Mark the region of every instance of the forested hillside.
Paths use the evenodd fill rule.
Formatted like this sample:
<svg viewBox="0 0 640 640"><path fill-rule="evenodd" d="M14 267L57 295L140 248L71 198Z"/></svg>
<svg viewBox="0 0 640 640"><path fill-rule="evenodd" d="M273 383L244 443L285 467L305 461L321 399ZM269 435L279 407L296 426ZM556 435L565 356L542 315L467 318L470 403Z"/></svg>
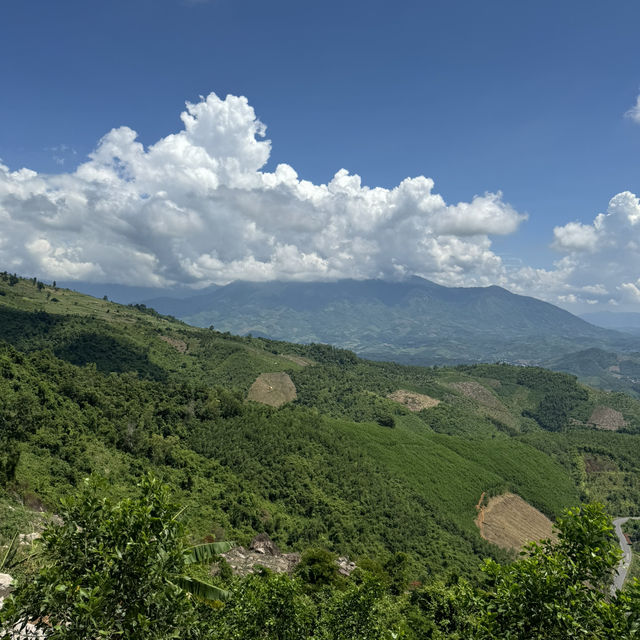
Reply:
<svg viewBox="0 0 640 640"><path fill-rule="evenodd" d="M114 501L137 495L136 485L151 472L171 487L174 500L184 508L183 522L191 540L225 539L246 545L256 534L267 533L283 550L302 551L314 546L349 557L365 566L389 567L402 555L403 583L428 584L439 577L455 583L459 575L475 584L483 557L505 562L514 556L483 540L474 521L481 494L515 493L553 519L582 500L599 499L613 515L635 515L640 505L640 403L622 394L609 394L579 385L574 377L537 368L493 365L426 368L362 361L351 352L322 345L297 345L194 328L141 306L124 306L5 274L0 279L0 523L0 543L8 543L16 527L25 527L31 510L52 511L91 474L108 480L101 490ZM286 371L296 388L297 400L276 408L245 400L249 389L260 373ZM399 390L430 405L419 410L391 395Z"/></svg>

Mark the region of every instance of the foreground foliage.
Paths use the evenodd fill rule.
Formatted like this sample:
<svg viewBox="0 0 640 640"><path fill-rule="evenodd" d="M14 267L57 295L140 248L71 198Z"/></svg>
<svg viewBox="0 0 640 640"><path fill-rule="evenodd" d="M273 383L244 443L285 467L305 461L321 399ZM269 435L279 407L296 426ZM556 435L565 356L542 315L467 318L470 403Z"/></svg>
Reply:
<svg viewBox="0 0 640 640"><path fill-rule="evenodd" d="M86 488L75 498L66 501L63 511L64 524L52 524L44 531L42 565L35 579L21 583L0 614L3 629L34 623L53 639L106 638L162 639L167 638L210 638L220 640L359 640L436 638L453 640L550 639L592 638L598 640L640 638L640 583L636 581L614 598L608 597L612 573L620 557L611 522L599 504L569 510L557 521L558 540L531 544L520 560L504 565L488 560L483 569L485 582L475 587L465 580L453 580L446 584L436 581L409 592L398 581L398 562L385 570L358 568L351 578L338 580L327 553L311 552L295 578L262 570L243 579L229 579L229 601L211 606L179 586L190 556L211 559L207 554L189 552L176 506L171 502L167 489L151 477L142 482L140 496L113 503L97 496L95 488Z"/></svg>
<svg viewBox="0 0 640 640"><path fill-rule="evenodd" d="M42 567L37 577L21 586L2 612L6 627L23 626L30 622L39 623L52 638L126 638L155 639L197 637L190 631L196 628L193 609L185 591L178 586L185 573L188 555L182 525L168 496L168 489L151 478L141 484L142 493L139 499L127 499L114 504L106 498L99 497L94 487L89 486L76 497L63 501L61 512L64 524L48 526L42 538Z"/></svg>

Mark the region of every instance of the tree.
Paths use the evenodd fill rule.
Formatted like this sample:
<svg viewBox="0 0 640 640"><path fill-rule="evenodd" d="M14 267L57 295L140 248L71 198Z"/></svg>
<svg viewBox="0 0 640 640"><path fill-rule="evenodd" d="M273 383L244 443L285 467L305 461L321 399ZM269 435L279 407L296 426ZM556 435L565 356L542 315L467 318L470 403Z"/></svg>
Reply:
<svg viewBox="0 0 640 640"><path fill-rule="evenodd" d="M63 525L50 525L42 535L43 566L35 579L18 587L1 612L1 629L29 623L47 627L47 637L58 639L133 638L144 640L200 637L200 629L195 612L194 599L188 591L201 598L224 598L227 592L187 576L185 571L190 563L209 560L215 551L230 547L228 542L187 547L179 512L170 500L168 489L150 476L140 484L141 496L116 502L97 496L96 482L88 481L77 496L63 501L61 513Z"/></svg>
<svg viewBox="0 0 640 640"><path fill-rule="evenodd" d="M322 640L388 640L401 637L398 621L394 609L385 593L384 586L374 577L364 573L359 584L351 583L343 591L335 590L326 601L322 603L317 632L317 639Z"/></svg>
<svg viewBox="0 0 640 640"><path fill-rule="evenodd" d="M314 618L314 609L308 596L304 594L299 581L284 574L276 574L264 569L258 573L248 575L238 584L232 601L216 612L213 622L213 638L224 640L303 640L311 637Z"/></svg>
<svg viewBox="0 0 640 640"><path fill-rule="evenodd" d="M411 602L418 614L417 621L424 636L452 640L566 640L588 638L592 640L627 640L640 637L640 583L636 580L614 597L609 596L614 572L621 554L610 518L605 513L602 505L594 504L568 510L556 523L557 539L529 544L522 553L522 558L508 565L502 565L489 560L484 565L485 584L476 589L462 579L451 585L435 582L411 594Z"/></svg>
<svg viewBox="0 0 640 640"><path fill-rule="evenodd" d="M319 548L313 548L307 550L302 554L300 562L296 568L296 574L306 584L309 591L317 591L328 586L333 586L340 582L341 578L335 560L335 556L330 552L325 549Z"/></svg>

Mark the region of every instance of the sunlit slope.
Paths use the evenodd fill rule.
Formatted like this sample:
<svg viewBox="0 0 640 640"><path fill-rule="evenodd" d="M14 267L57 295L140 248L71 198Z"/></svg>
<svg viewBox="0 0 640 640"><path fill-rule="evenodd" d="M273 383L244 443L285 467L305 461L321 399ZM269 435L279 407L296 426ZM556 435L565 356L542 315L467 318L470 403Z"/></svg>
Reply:
<svg viewBox="0 0 640 640"><path fill-rule="evenodd" d="M0 420L3 442L0 471L9 469L9 457L20 454L14 476L5 483L10 490L50 506L92 471L108 478L108 491L126 495L141 474L152 469L170 483L187 509L190 527L199 535L226 535L242 542L265 530L284 548L299 549L315 544L358 557L406 550L423 575L450 571L471 572L479 556L501 554L480 537L474 523L476 503L482 492L492 494L513 491L551 517L591 493L606 494L607 485L584 476L582 466L595 441L616 465L619 482L639 466L636 447L640 404L583 388L570 376L532 368L491 366L433 369L363 361L350 352L321 345L304 346L255 338L242 338L188 326L144 308L127 307L23 280L11 286L0 278L0 399ZM248 389L261 373L287 372L296 388L298 399L277 409L246 401ZM627 425L620 432L602 433L587 423L595 407L608 404L623 415ZM438 405L415 413L387 397L400 388L440 400ZM625 499L636 500L633 486Z"/></svg>
<svg viewBox="0 0 640 640"><path fill-rule="evenodd" d="M176 379L201 380L211 384L222 384L248 389L258 375L264 372L300 369L300 365L290 360L285 360L264 349L209 331L196 330L174 319L163 317L143 305L125 306L77 293L71 290L47 286L41 289L30 280L21 280L11 287L0 280L0 338L24 351L50 349L57 356L74 364L94 363L102 373L135 371L143 378L158 380Z"/></svg>

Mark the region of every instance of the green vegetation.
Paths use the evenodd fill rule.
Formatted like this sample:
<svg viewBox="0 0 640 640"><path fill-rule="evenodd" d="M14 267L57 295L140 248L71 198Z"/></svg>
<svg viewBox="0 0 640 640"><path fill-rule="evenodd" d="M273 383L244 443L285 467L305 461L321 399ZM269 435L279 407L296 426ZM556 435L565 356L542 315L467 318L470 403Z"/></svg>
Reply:
<svg viewBox="0 0 640 640"><path fill-rule="evenodd" d="M553 519L580 501L601 501L612 515L640 515L640 403L627 395L590 390L568 374L506 364L427 368L361 360L348 350L322 345L300 345L195 328L140 306L123 306L21 278L9 286L8 278L0 303L0 546L7 550L16 533L43 529L46 519L39 511L58 512L60 503L92 476L106 479L100 498L94 497L95 522L113 521L119 509L144 515L138 485L151 472L169 486L183 512L173 536L182 546L229 539L245 546L257 533L266 533L285 551L314 549L295 580L273 575L256 575L236 583L221 574L212 579L207 565L178 560L170 570L197 583L245 594L219 609L197 605L197 617L228 633L219 637L260 637L261 624L271 625L273 637L367 637L345 623L346 610L375 638L391 632L419 638L421 625L435 637L456 637L455 620L469 617L456 603L449 627L436 621L443 611L487 583L487 573L479 570L484 557L506 568L513 554L483 541L474 522L479 496L513 491ZM297 388L297 400L277 409L245 401L249 387L260 373L287 371ZM327 558L346 554L364 568L349 580L326 578ZM415 412L386 396L400 389L439 399L439 405ZM618 431L596 429L591 419L598 407L607 407L621 416ZM42 569L38 557L19 564L17 579L42 585L35 575ZM69 523L81 517L80 510L69 515ZM170 594L157 584L161 600ZM177 590L188 583L170 580ZM188 606L178 615L193 615Z"/></svg>
<svg viewBox="0 0 640 640"><path fill-rule="evenodd" d="M628 520L622 527L623 532L628 535L631 542L632 556L632 562L627 576L627 580L632 580L636 578L640 579L640 520Z"/></svg>
<svg viewBox="0 0 640 640"><path fill-rule="evenodd" d="M93 637L151 639L180 638L321 640L416 639L426 637L454 640L571 638L622 639L637 637L640 620L640 582L634 581L628 589L610 600L607 596L611 572L620 558L611 523L599 504L568 510L557 522L558 540L531 544L522 559L505 565L488 560L483 569L484 579L478 587L458 577L445 584L437 581L406 591L405 556L396 556L383 567L359 568L348 578L339 577L331 554L321 549L310 550L303 557L294 578L263 571L242 579L226 577L226 603L189 596L189 588L196 579L184 580L189 553L178 509L171 501L168 490L151 477L142 481L140 495L114 503L98 496L90 485L62 505L63 524L51 524L43 533L41 565L31 580L22 582L0 613L0 628L19 631L29 624L46 632L47 637L61 640Z"/></svg>
<svg viewBox="0 0 640 640"><path fill-rule="evenodd" d="M107 499L101 499L91 487L74 499L68 499L63 503L61 512L63 524L51 526L45 530L42 541L42 567L34 579L24 583L2 613L8 627L25 625L29 621L46 619L54 638L124 637L162 640L172 637L199 637L194 632L196 620L186 592L178 586L187 568L187 547L183 540L182 526L168 498L167 490L151 480L143 483L141 499L124 501L114 504Z"/></svg>

